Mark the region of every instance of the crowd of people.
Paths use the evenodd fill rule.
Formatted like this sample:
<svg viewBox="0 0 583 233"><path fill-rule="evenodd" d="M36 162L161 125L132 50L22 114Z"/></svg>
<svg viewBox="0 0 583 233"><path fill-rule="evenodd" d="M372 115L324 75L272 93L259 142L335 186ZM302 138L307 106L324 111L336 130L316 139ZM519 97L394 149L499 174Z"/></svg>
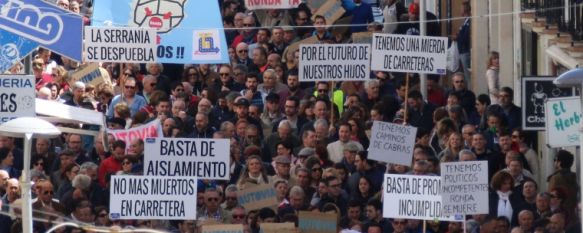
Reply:
<svg viewBox="0 0 583 233"><path fill-rule="evenodd" d="M147 228L180 233L197 232L204 223L244 224L245 232L259 233L261 222L298 222L298 211L338 213L337 230L346 233L414 232L459 233L464 231L462 223L383 218L382 189L384 174L428 175L439 176L441 162L468 161L487 161L489 184L489 213L467 216L466 232L527 233L544 233L581 232L577 179L571 168L574 162L574 154L563 150L553 155L556 172L547 177L541 169L541 162L526 132L521 129L522 112L513 102L513 88L498 86L499 56L495 51L484 63L488 64L487 74L470 75L470 5L465 1L460 8L465 19L450 38L459 53L448 67L455 67L444 76L428 75L426 97L421 94L418 75L373 71L369 80L362 82L299 82L299 51L289 51L288 45L313 36L318 43L352 43L352 33L371 32L419 35L419 6L417 0L406 7L401 0L339 0L350 19L350 27L327 27L326 17L319 15L311 0L295 9L246 10L242 0L219 0L227 40L230 64L200 65L101 63L111 78L111 85L94 86L81 82L71 82L71 74L88 65L70 60L39 47L32 64L38 97L103 113L107 118L107 128L122 130L140 126L155 120L160 121L164 137L230 139L230 180L198 179L197 218L190 220L118 220L109 216L109 186L112 175L143 175L144 140L140 139L124 142L101 130L99 136L65 133L57 139L35 139L31 163L34 232L44 232L60 222L76 222L85 228L63 227L56 232L92 232L92 227ZM0 191L1 201L0 232L22 232L22 220L19 215L21 189L19 179L23 166L23 149L18 139L0 136ZM371 160L367 152L374 120L417 126L416 142L410 167ZM246 209L237 202L237 192L258 184L274 185L279 203L275 208ZM86 24L90 24L92 0L57 0L56 5L84 15ZM469 88L471 80L488 79L488 93L476 93ZM428 35L444 37L438 19L428 22ZM8 73L22 73L22 65L16 64ZM429 20L438 18L432 12L422 12ZM83 129L93 130L99 127L84 124Z"/></svg>

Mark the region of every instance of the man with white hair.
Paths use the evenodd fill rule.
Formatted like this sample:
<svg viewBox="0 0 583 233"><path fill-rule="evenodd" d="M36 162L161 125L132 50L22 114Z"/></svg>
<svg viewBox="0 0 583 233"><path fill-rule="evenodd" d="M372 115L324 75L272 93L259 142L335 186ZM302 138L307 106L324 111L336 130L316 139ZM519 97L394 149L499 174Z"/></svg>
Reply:
<svg viewBox="0 0 583 233"><path fill-rule="evenodd" d="M76 81L71 87L72 92L73 94L72 98L65 102L65 104L71 106L80 107L84 99L85 89L86 87L84 83L79 81Z"/></svg>
<svg viewBox="0 0 583 233"><path fill-rule="evenodd" d="M51 90L49 88L45 86L40 88L37 93L37 98L47 100L49 100L52 95Z"/></svg>
<svg viewBox="0 0 583 233"><path fill-rule="evenodd" d="M3 170L0 169L0 197L4 196L6 194L7 188L7 182L9 178L9 174L7 171Z"/></svg>
<svg viewBox="0 0 583 233"><path fill-rule="evenodd" d="M141 93L142 96L146 99L147 103L150 103L150 96L156 89L157 83L157 79L155 76L151 75L146 75L143 79L142 84L143 82L143 89Z"/></svg>

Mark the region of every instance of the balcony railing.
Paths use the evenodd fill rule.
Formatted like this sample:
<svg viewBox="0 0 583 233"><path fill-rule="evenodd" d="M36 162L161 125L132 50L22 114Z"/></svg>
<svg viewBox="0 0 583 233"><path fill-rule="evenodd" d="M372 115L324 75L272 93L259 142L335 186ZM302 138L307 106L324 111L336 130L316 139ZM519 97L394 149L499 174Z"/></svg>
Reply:
<svg viewBox="0 0 583 233"><path fill-rule="evenodd" d="M560 32L569 33L574 41L579 41L583 40L583 0L568 0L568 2L563 0L522 0L522 11L534 10L536 16L545 19L548 25L556 25ZM569 17L565 16L568 11Z"/></svg>

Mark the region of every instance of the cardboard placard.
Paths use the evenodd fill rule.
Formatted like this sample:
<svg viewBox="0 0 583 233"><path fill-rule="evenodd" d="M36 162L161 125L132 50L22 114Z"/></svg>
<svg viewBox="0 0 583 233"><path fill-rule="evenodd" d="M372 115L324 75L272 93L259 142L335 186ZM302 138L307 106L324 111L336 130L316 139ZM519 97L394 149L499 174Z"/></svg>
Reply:
<svg viewBox="0 0 583 233"><path fill-rule="evenodd" d="M449 217L442 214L442 207L440 191L441 191L441 177L437 176L403 175L389 174L385 174L382 190L383 192L383 217L388 218L416 219L421 220L461 221L465 220L462 215L450 216Z"/></svg>
<svg viewBox="0 0 583 233"><path fill-rule="evenodd" d="M356 33L353 33L352 36L352 42L354 43L371 44L372 42L372 37L373 33L371 32L360 32Z"/></svg>
<svg viewBox="0 0 583 233"><path fill-rule="evenodd" d="M312 17L312 21L314 21L316 15L320 15L324 17L326 20L327 25L331 25L337 20L346 12L344 8L342 6L342 2L337 0L329 0L321 6Z"/></svg>
<svg viewBox="0 0 583 233"><path fill-rule="evenodd" d="M244 233L244 229L242 224L228 224L208 225L206 224L202 226L202 233Z"/></svg>
<svg viewBox="0 0 583 233"><path fill-rule="evenodd" d="M0 124L19 117L36 117L35 106L35 100L36 96L35 87L35 77L31 75L0 75L0 94L2 101L0 115Z"/></svg>
<svg viewBox="0 0 583 233"><path fill-rule="evenodd" d="M86 84L89 84L94 86L97 91L104 85L111 85L112 83L108 71L100 67L98 63L91 63L70 74L70 78L66 81L72 86L75 82L80 81Z"/></svg>
<svg viewBox="0 0 583 233"><path fill-rule="evenodd" d="M488 161L466 161L464 162L455 162L441 163L441 185L442 205L443 207L442 214L447 215L454 215L461 214L465 215L476 214L488 214L489 210L488 199Z"/></svg>
<svg viewBox="0 0 583 233"><path fill-rule="evenodd" d="M149 28L127 27L85 27L85 48L84 58L86 62L116 62L123 61L127 63L150 63L156 61L156 51L157 47L156 42L157 35L156 30Z"/></svg>
<svg viewBox="0 0 583 233"><path fill-rule="evenodd" d="M139 138L145 141L146 138L161 137L163 134L161 125L160 120L156 119L156 120L150 122L146 124L136 127L128 129L112 130L108 130L107 133L113 135L116 140L120 140L125 141L126 145L130 145L131 141L137 138ZM129 151L130 146L126 146L126 151Z"/></svg>
<svg viewBox="0 0 583 233"><path fill-rule="evenodd" d="M294 223L288 222L284 223L261 223L260 226L260 233L298 233Z"/></svg>
<svg viewBox="0 0 583 233"><path fill-rule="evenodd" d="M196 205L197 198L191 198L197 194L197 182L196 178L188 177L181 177L177 176L173 177L139 176L128 175L116 175L111 177L110 200L110 219L196 219L196 208L191 208Z"/></svg>
<svg viewBox="0 0 583 233"><path fill-rule="evenodd" d="M546 133L547 143L551 148L574 146L578 146L580 142L579 141L580 134L579 130L583 116L581 113L581 103L579 97L569 97L565 98L553 98L548 100L545 105L546 115Z"/></svg>
<svg viewBox="0 0 583 233"><path fill-rule="evenodd" d="M336 213L324 213L305 211L299 211L299 221L298 225L301 233L337 233L338 218Z"/></svg>
<svg viewBox="0 0 583 233"><path fill-rule="evenodd" d="M368 149L369 153L369 159L371 159L379 161L407 166L411 166L417 128L415 127L379 121L373 121L370 144Z"/></svg>
<svg viewBox="0 0 583 233"><path fill-rule="evenodd" d="M276 192L272 184L263 184L261 185L255 185L251 187L246 188L237 192L238 203L243 206L247 210L253 210L260 209L266 207L270 207L275 206L278 204L276 196Z"/></svg>
<svg viewBox="0 0 583 233"><path fill-rule="evenodd" d="M370 77L370 45L366 44L304 44L300 45L299 82L329 81L367 81Z"/></svg>
<svg viewBox="0 0 583 233"><path fill-rule="evenodd" d="M377 71L398 72L405 72L429 74L438 74L442 75L446 73L447 61L448 37L416 36L393 34L374 33L372 43L372 61L371 65L373 70Z"/></svg>
<svg viewBox="0 0 583 233"><path fill-rule="evenodd" d="M146 138L144 148L144 174L152 176L180 176L195 177L207 179L212 179L229 180L230 173L229 168L230 158L229 139L205 139L183 138Z"/></svg>

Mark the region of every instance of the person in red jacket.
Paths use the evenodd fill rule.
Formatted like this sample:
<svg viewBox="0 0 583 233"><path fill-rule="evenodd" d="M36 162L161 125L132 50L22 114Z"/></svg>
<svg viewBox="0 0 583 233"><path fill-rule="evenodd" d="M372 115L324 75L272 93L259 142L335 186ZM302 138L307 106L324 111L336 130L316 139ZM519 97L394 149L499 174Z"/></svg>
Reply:
<svg viewBox="0 0 583 233"><path fill-rule="evenodd" d="M122 169L121 163L126 156L125 152L126 150L126 143L121 140L116 140L113 144L113 148L111 156L104 160L99 167L98 172L98 180L100 185L105 188L106 186L106 178L107 174L114 174Z"/></svg>

